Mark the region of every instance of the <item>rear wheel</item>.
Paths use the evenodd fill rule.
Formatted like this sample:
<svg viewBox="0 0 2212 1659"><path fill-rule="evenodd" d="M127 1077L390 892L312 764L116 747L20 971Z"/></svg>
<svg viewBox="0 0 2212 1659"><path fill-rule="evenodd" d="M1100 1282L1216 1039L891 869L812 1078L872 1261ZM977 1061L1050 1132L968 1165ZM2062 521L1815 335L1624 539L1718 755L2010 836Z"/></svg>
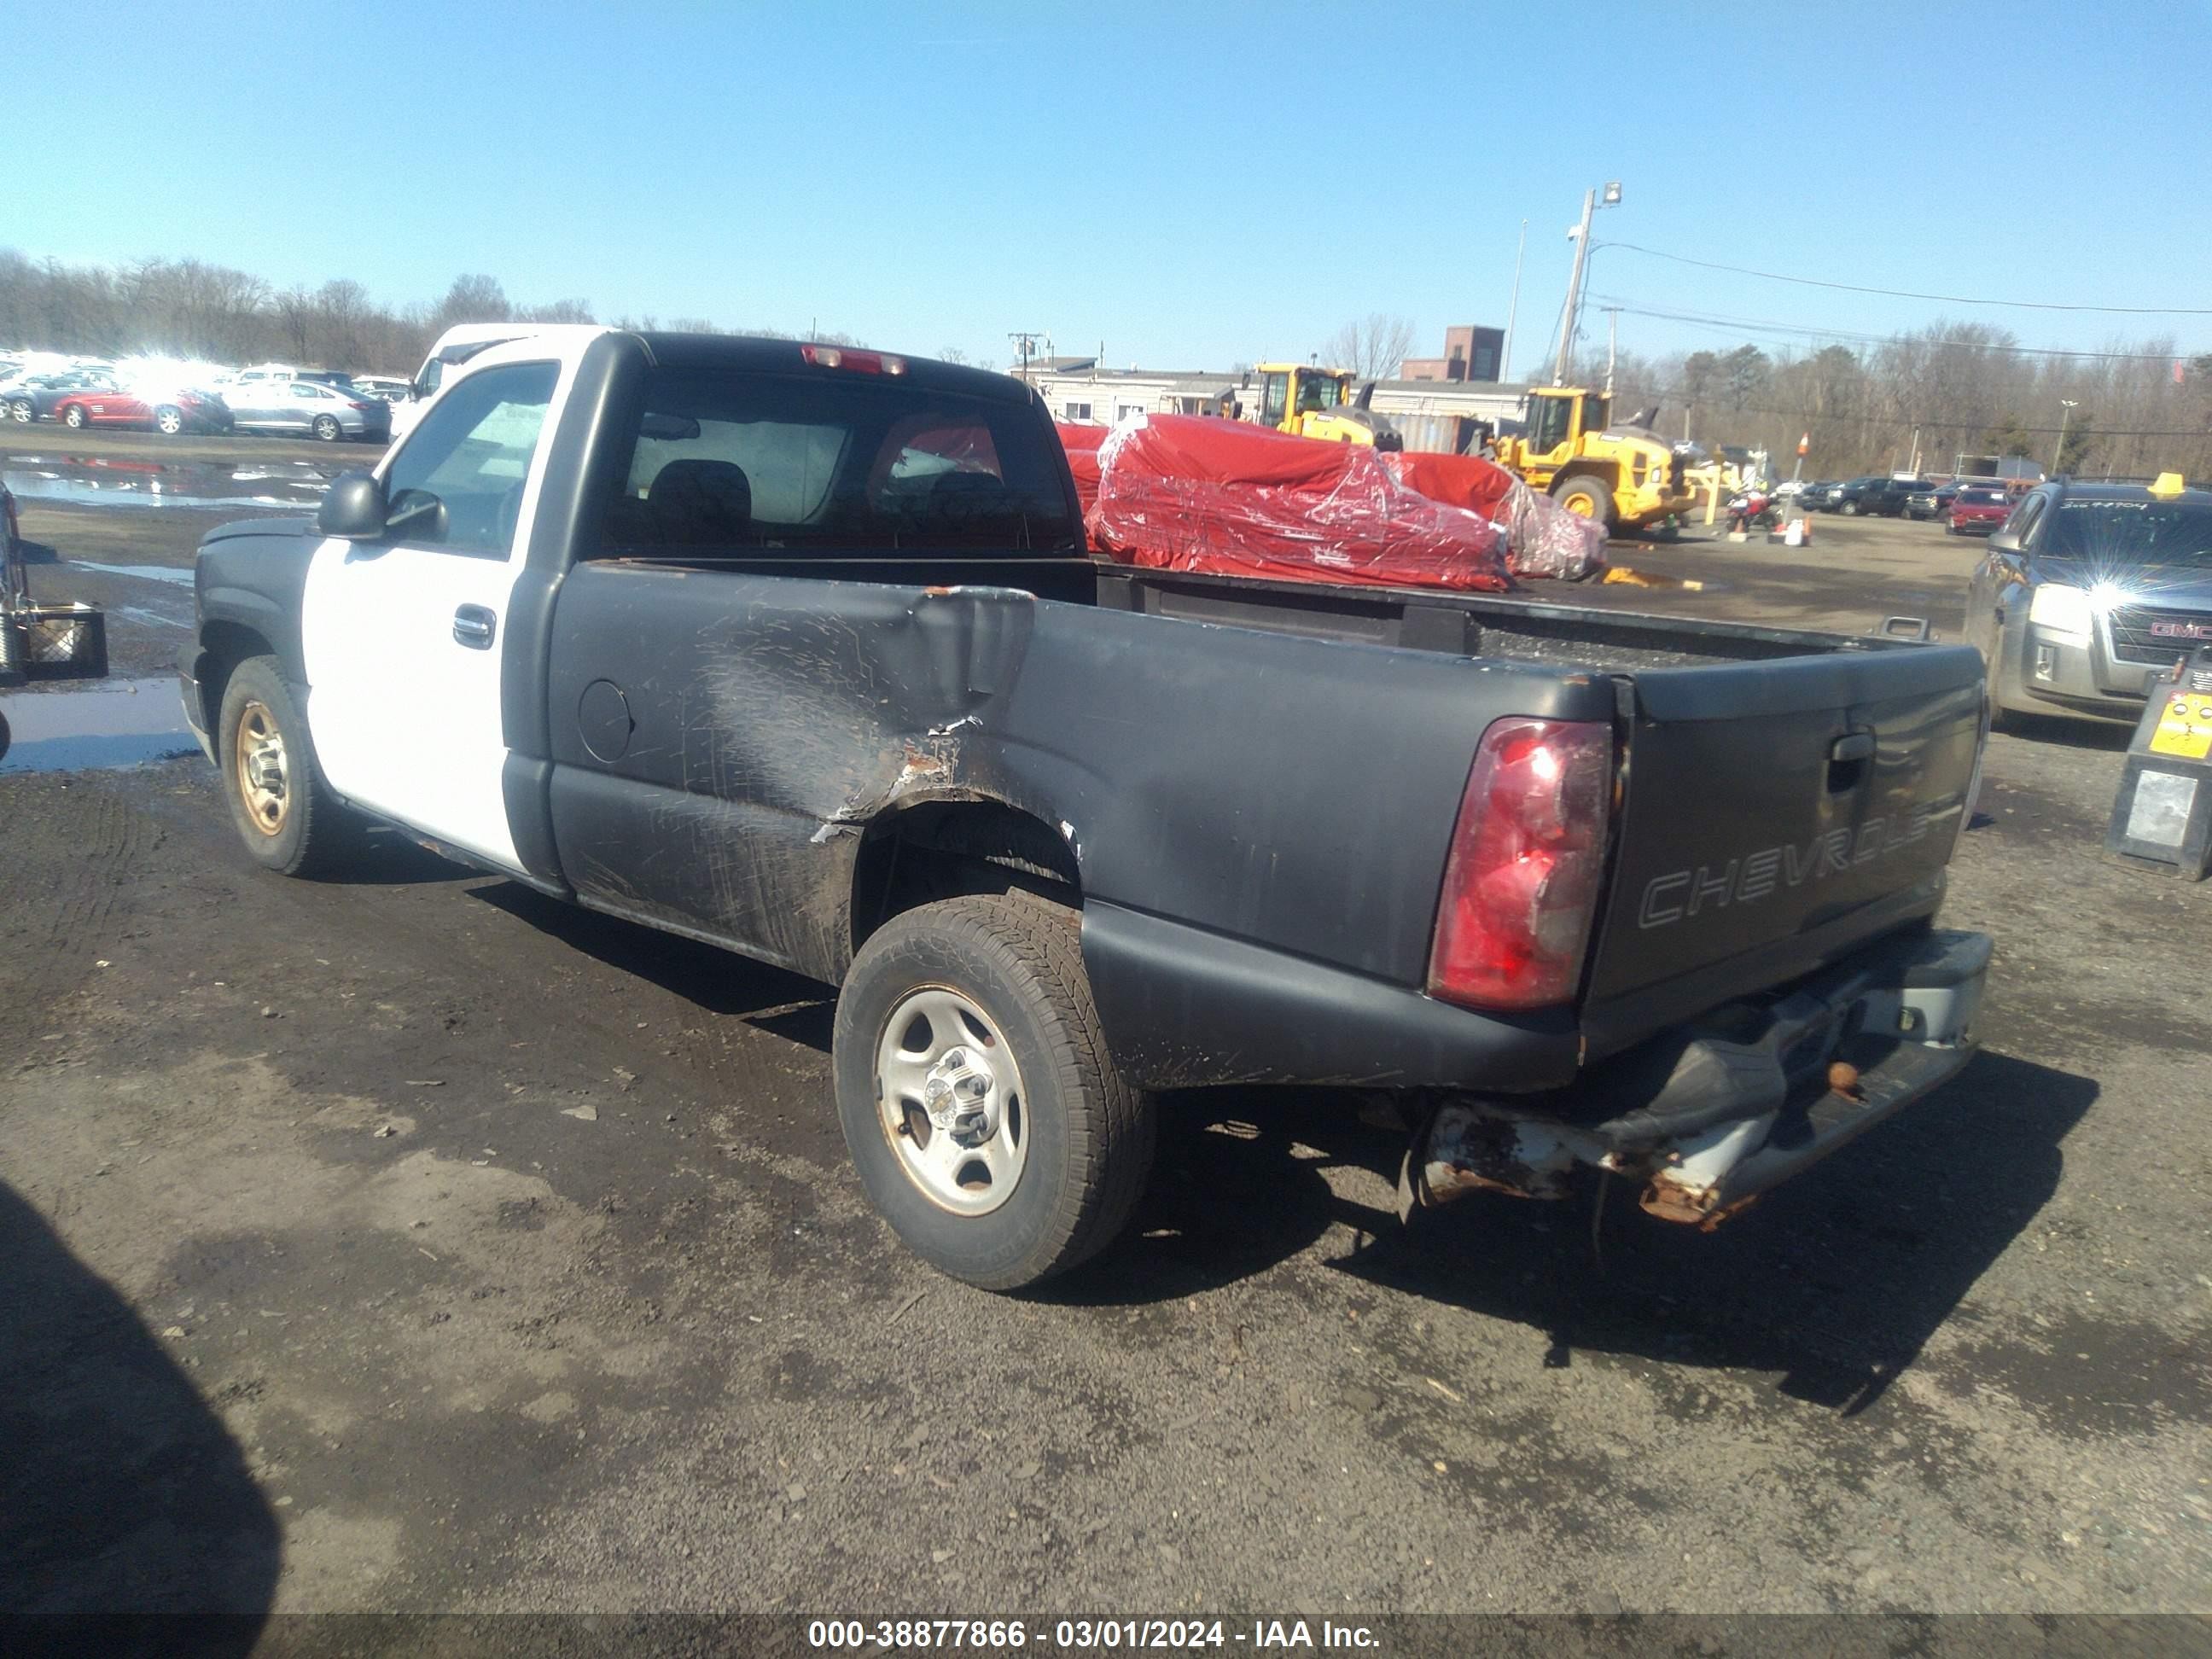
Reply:
<svg viewBox="0 0 2212 1659"><path fill-rule="evenodd" d="M6 414L18 423L30 423L33 417L33 409L31 401L27 398L15 398L9 404Z"/></svg>
<svg viewBox="0 0 2212 1659"><path fill-rule="evenodd" d="M183 432L185 422L184 416L180 410L173 406L163 405L155 411L155 423L157 429L165 435L176 435Z"/></svg>
<svg viewBox="0 0 2212 1659"><path fill-rule="evenodd" d="M64 424L73 429L82 428L88 424L88 416L82 405L71 404L64 413Z"/></svg>
<svg viewBox="0 0 2212 1659"><path fill-rule="evenodd" d="M1080 954L1078 913L1030 894L956 897L908 911L883 926L859 952L839 995L833 1049L838 1110L848 1147L872 1203L911 1249L945 1273L989 1290L1017 1290L1067 1270L1105 1248L1128 1222L1150 1170L1155 1133L1152 1102L1120 1074L1108 1054Z"/></svg>
<svg viewBox="0 0 2212 1659"><path fill-rule="evenodd" d="M316 416L311 428L314 438L325 442L336 442L342 434L342 428L335 416L325 414Z"/></svg>
<svg viewBox="0 0 2212 1659"><path fill-rule="evenodd" d="M326 873L338 866L356 841L360 821L335 799L323 781L306 721L273 656L248 659L236 666L225 687L216 732L218 763L234 823L250 854L266 867L291 876Z"/></svg>
<svg viewBox="0 0 2212 1659"><path fill-rule="evenodd" d="M1614 519L1613 495L1610 485L1601 476L1588 473L1571 473L1557 481L1552 490L1554 498L1572 514L1598 521L1609 534L1613 527Z"/></svg>

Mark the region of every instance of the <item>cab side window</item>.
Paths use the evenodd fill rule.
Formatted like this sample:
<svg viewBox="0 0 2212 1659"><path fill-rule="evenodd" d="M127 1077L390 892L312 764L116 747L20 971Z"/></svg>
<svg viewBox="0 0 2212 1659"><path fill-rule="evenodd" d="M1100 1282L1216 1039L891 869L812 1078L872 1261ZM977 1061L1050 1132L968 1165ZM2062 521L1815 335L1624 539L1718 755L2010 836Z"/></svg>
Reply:
<svg viewBox="0 0 2212 1659"><path fill-rule="evenodd" d="M2024 550L2027 547L2029 539L2043 517L2046 498L2040 495L2031 495L2025 499L2012 514L2003 529L2019 538Z"/></svg>
<svg viewBox="0 0 2212 1659"><path fill-rule="evenodd" d="M526 480L560 373L558 363L536 362L487 367L459 379L423 419L394 457L386 475L387 495L396 513L410 491L427 492L440 502L440 510L417 521L401 534L404 542L493 558L506 558L512 550Z"/></svg>

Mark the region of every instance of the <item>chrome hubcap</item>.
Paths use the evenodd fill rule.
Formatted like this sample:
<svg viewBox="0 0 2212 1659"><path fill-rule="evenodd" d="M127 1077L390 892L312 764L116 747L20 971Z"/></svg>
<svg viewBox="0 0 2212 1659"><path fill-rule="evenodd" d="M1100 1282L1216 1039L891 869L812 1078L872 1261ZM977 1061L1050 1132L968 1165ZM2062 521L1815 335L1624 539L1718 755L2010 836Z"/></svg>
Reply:
<svg viewBox="0 0 2212 1659"><path fill-rule="evenodd" d="M996 1024L975 1001L945 987L929 987L910 993L894 1007L878 1039L876 1071L878 1099L884 1131L904 1171L932 1201L960 1215L981 1215L995 1209L1011 1196L1025 1164L1028 1127L1019 1071Z"/></svg>
<svg viewBox="0 0 2212 1659"><path fill-rule="evenodd" d="M273 836L283 829L289 805L288 764L282 732L265 705L252 701L242 711L239 726L236 763L240 793L251 821L260 832Z"/></svg>

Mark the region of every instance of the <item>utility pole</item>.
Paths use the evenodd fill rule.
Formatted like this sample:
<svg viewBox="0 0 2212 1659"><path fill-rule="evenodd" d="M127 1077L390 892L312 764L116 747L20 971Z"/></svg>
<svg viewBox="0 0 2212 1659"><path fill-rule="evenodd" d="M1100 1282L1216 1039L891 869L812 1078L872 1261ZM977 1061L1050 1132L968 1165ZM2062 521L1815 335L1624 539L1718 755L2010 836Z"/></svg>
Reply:
<svg viewBox="0 0 2212 1659"><path fill-rule="evenodd" d="M1570 355L1576 331L1594 213L1597 207L1618 205L1621 199L1621 186L1618 181L1608 181L1601 190L1586 191L1580 223L1568 233L1577 244L1564 313L1553 381L1555 386L1565 384Z"/></svg>
<svg viewBox="0 0 2212 1659"><path fill-rule="evenodd" d="M2079 405L2075 400L2062 399L2062 420L2051 470L2055 476L2061 471L2066 433L2072 410Z"/></svg>
<svg viewBox="0 0 2212 1659"><path fill-rule="evenodd" d="M1035 352L1040 331L1011 331L1007 337L1016 348L1019 360L1019 376L1027 383L1029 376L1029 363L1031 355Z"/></svg>
<svg viewBox="0 0 2212 1659"><path fill-rule="evenodd" d="M1620 307L1607 307L1606 310L1608 317L1608 337L1607 367L1604 391L1605 395L1609 400L1614 392L1614 375L1617 350L1617 321Z"/></svg>
<svg viewBox="0 0 2212 1659"><path fill-rule="evenodd" d="M1511 380L1512 349L1528 220L1524 217L1521 223L1513 281L1498 378L1502 382Z"/></svg>

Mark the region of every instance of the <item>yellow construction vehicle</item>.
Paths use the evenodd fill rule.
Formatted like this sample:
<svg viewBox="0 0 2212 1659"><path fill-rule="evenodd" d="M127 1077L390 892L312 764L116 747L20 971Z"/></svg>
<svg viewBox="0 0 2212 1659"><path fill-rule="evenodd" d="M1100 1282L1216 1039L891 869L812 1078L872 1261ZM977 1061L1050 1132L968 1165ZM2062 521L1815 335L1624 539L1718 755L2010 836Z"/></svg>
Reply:
<svg viewBox="0 0 2212 1659"><path fill-rule="evenodd" d="M1530 387L1524 435L1498 440L1495 459L1535 489L1547 492L1574 514L1599 520L1609 532L1640 529L1690 507L1696 494L1685 476L1686 466L1668 441L1645 426L1632 423L1610 428L1610 398L1581 387Z"/></svg>
<svg viewBox="0 0 2212 1659"><path fill-rule="evenodd" d="M1353 395L1352 372L1301 364L1260 363L1255 369L1260 379L1259 422L1288 434L1325 441L1370 445L1385 452L1403 449L1403 439L1389 420L1370 409L1372 382Z"/></svg>

